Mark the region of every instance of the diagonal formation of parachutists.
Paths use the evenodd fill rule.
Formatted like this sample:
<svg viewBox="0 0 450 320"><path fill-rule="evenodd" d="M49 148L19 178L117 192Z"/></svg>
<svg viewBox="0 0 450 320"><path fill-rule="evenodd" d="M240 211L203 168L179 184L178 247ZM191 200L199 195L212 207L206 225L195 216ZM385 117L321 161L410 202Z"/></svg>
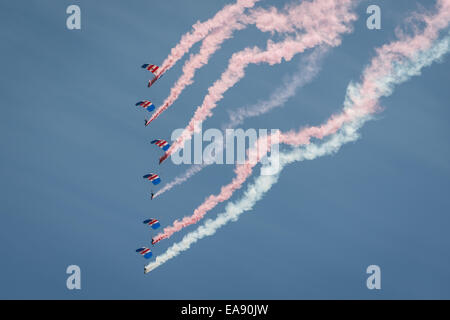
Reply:
<svg viewBox="0 0 450 320"><path fill-rule="evenodd" d="M145 274L184 251L201 238L214 234L216 230L230 221L235 221L242 213L251 209L277 181L280 173L286 165L298 161L309 160L338 151L342 145L358 138L358 129L382 108L378 107L380 98L389 96L396 86L419 74L421 69L440 59L450 51L450 38L447 31L450 21L450 0L439 0L433 13L418 12L414 16L414 34L410 35L401 34L397 40L376 49L374 57L363 72L360 83L349 85L342 111L333 115L321 125L303 128L297 131L284 132L263 141L259 139L248 151L248 159L258 159L236 165L234 178L230 183L221 187L219 194L209 196L191 215L175 221L152 239L152 245L197 222L220 203L229 200L235 191L241 188L251 175L255 166L270 149L272 144L284 144L292 146L292 151L280 153L280 165L271 176L260 175L248 187L242 198L234 203L229 203L224 212L212 220L208 220L196 230L187 234L182 241L173 245L144 268ZM249 117L260 115L283 105L302 86L313 79L320 69L320 62L325 52L331 48L340 45L342 36L352 31L352 24L357 18L354 12L357 0L312 0L286 6L281 11L275 8L263 9L252 9L258 0L237 1L234 5L227 5L211 19L193 26L193 31L184 35L178 45L173 49L160 68L154 65L141 66L154 74L154 78L148 82L150 87L192 48L195 43L202 41L199 53L190 56L183 68L183 73L172 88L164 103L145 124L151 123L175 102L185 88L192 83L196 70L207 64L213 53L217 51L225 40L231 38L234 31L242 29L253 23L260 31L281 34L285 38L278 42L268 41L265 49L250 47L233 54L226 69L218 80L208 89L208 93L179 138L171 145L163 139L151 141L165 152L161 158L160 163L183 146L199 128L200 124L209 117L227 90L231 88L245 76L245 70L248 65L264 63L271 65L282 63L307 50L317 48L306 58L309 68L301 68L287 85L275 90L270 99L271 103L257 109L250 107L242 108L230 118L229 126L234 127ZM152 199L186 181L206 165L196 165L155 194L152 191ZM156 109L148 99L136 103L150 112ZM151 173L143 177L156 185L161 181L158 175ZM136 251L147 258L151 258L151 249L144 247ZM148 219L144 223L156 220L158 229L160 223L155 219Z"/></svg>

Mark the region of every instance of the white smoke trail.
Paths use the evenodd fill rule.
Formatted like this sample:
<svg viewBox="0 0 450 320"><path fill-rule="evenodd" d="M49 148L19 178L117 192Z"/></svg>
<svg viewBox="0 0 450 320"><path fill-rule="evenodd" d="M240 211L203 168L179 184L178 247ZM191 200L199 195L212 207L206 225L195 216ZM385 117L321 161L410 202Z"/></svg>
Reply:
<svg viewBox="0 0 450 320"><path fill-rule="evenodd" d="M313 50L312 52L301 59L295 74L285 78L282 85L275 89L268 99L262 100L249 106L245 106L229 113L229 122L221 126L222 130L234 128L243 123L247 118L254 117L264 114L276 108L281 107L291 98L296 95L298 90L312 81L317 76L320 71L323 59L330 48L327 45ZM172 188L185 182L211 163L206 158L203 164L193 165L184 172L155 193L154 198L155 198L172 189ZM224 147L222 145L217 148Z"/></svg>
<svg viewBox="0 0 450 320"><path fill-rule="evenodd" d="M230 202L226 207L225 212L221 213L214 219L209 219L201 226L194 231L187 234L179 243L175 243L170 247L161 255L157 256L155 261L148 264L144 269L145 273L149 272L190 248L192 244L205 237L213 235L217 230L229 222L237 220L241 214L252 209L255 203L261 199L271 188L278 180L280 173L285 166L294 162L306 160L312 160L318 157L334 153L338 151L344 144L357 140L359 136L357 132L365 122L373 118L370 116L365 116L351 123L344 125L339 132L331 136L329 140L319 145L315 144L310 144L302 148L296 148L290 152L280 153L280 162L275 174L270 176L261 175L256 178L253 184L249 185L242 198L238 201L234 203ZM450 36L448 36L437 42L433 47L426 51L417 54L412 60L397 64L392 74L379 80L378 85L384 96L388 96L392 94L395 86L409 80L411 77L420 75L422 69L443 58L450 50ZM351 83L348 88L344 106L348 107L359 94L359 86Z"/></svg>
<svg viewBox="0 0 450 320"><path fill-rule="evenodd" d="M203 169L206 165L207 164L200 164L196 165L193 165L189 168L183 173L175 178L175 179L164 185L164 187L162 188L154 194L154 198L155 198L168 191L172 189L172 188L185 182L190 178Z"/></svg>
<svg viewBox="0 0 450 320"><path fill-rule="evenodd" d="M303 148L297 148L290 152L284 153L280 153L280 163L276 170L274 175L261 175L256 178L253 184L249 185L242 198L235 203L229 203L226 207L225 212L220 214L214 219L209 219L201 226L194 231L187 234L179 243L175 243L170 247L161 255L157 256L155 261L148 264L145 268L145 272L148 273L164 263L190 248L192 244L205 237L213 235L217 230L231 221L236 221L242 213L251 210L256 203L265 195L278 180L280 173L285 166L296 161L311 160L317 157L332 153L337 152L342 145L348 142L356 140L358 136L355 130L348 126L335 135L328 141L319 146L311 144Z"/></svg>
<svg viewBox="0 0 450 320"><path fill-rule="evenodd" d="M282 106L291 98L295 96L298 90L312 81L317 76L321 69L321 63L324 57L331 47L324 46L316 49L302 59L299 64L296 73L284 79L282 85L277 88L270 96L268 99L262 100L250 106L243 107L235 111L230 111L230 119L229 123L223 126L224 129L229 128L234 128L243 123L245 119L258 116L266 113L278 107Z"/></svg>

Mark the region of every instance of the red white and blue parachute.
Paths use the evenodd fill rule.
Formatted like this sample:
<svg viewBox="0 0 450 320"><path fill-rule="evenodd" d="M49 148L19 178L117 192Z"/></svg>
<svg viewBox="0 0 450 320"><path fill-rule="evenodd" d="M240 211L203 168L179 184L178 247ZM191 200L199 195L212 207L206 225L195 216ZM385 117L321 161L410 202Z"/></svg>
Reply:
<svg viewBox="0 0 450 320"><path fill-rule="evenodd" d="M151 249L150 249L146 247L142 247L138 249L136 249L136 252L143 256L144 258L149 259L152 257L152 253Z"/></svg>
<svg viewBox="0 0 450 320"><path fill-rule="evenodd" d="M150 64L143 64L142 67L143 68L147 70L148 70L154 74L154 78L148 81L148 87L151 87L158 79L162 77L163 73L163 70L160 70L160 67L156 65Z"/></svg>
<svg viewBox="0 0 450 320"><path fill-rule="evenodd" d="M159 184L161 181L160 177L156 174L151 173L143 176L144 179L148 179L150 181L155 185Z"/></svg>
<svg viewBox="0 0 450 320"><path fill-rule="evenodd" d="M158 229L160 226L160 224L158 220L156 219L154 219L150 218L152 219L148 219L144 221L143 222L143 223L148 225L151 226L152 229Z"/></svg>
<svg viewBox="0 0 450 320"><path fill-rule="evenodd" d="M147 110L147 111L151 112L155 110L155 106L154 105L151 101L147 100L143 100L136 103L136 106L140 106Z"/></svg>
<svg viewBox="0 0 450 320"><path fill-rule="evenodd" d="M161 148L165 151L166 151L170 148L170 144L165 140L161 139L156 139L157 140L153 140L151 143L156 145Z"/></svg>
<svg viewBox="0 0 450 320"><path fill-rule="evenodd" d="M155 75L158 75L158 72L157 72L159 68L159 66L151 64L143 64L142 67L143 68L151 72Z"/></svg>

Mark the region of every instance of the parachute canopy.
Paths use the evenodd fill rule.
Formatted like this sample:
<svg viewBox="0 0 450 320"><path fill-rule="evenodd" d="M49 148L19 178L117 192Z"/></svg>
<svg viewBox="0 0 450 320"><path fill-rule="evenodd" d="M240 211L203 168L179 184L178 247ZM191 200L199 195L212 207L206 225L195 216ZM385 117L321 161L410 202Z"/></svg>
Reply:
<svg viewBox="0 0 450 320"><path fill-rule="evenodd" d="M156 219L148 219L144 221L143 222L143 223L148 225L151 226L152 229L158 229L160 226L160 224L158 220Z"/></svg>
<svg viewBox="0 0 450 320"><path fill-rule="evenodd" d="M155 110L155 106L154 105L151 101L147 100L143 100L136 103L136 106L140 106L147 110L147 111L151 112Z"/></svg>
<svg viewBox="0 0 450 320"><path fill-rule="evenodd" d="M151 173L143 176L144 179L148 179L150 181L155 185L159 184L161 181L160 177L156 174Z"/></svg>
<svg viewBox="0 0 450 320"><path fill-rule="evenodd" d="M144 258L149 259L153 256L152 255L151 249L150 249L146 247L142 247L138 249L136 249L136 252L143 256Z"/></svg>
<svg viewBox="0 0 450 320"><path fill-rule="evenodd" d="M158 140L153 140L151 143L156 145L161 148L165 151L166 151L170 148L170 144L165 140L161 139L156 139Z"/></svg>
<svg viewBox="0 0 450 320"><path fill-rule="evenodd" d="M159 68L159 66L151 64L143 64L142 67L143 68L151 72L155 75L158 75L158 72L157 72Z"/></svg>

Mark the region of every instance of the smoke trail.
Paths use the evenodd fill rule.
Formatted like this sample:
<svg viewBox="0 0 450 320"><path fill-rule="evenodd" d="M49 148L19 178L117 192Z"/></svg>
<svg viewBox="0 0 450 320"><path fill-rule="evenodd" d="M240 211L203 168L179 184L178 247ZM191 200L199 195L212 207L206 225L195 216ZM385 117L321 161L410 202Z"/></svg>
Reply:
<svg viewBox="0 0 450 320"><path fill-rule="evenodd" d="M230 112L230 122L223 127L225 128L234 128L243 123L246 118L259 116L268 112L275 108L283 106L289 99L296 95L298 89L304 86L310 82L316 77L320 70L320 65L325 55L328 51L330 47L324 46L316 49L310 54L300 61L297 72L290 77L285 79L282 85L273 92L268 99L259 101L251 106L241 108L236 111Z"/></svg>
<svg viewBox="0 0 450 320"><path fill-rule="evenodd" d="M334 1L324 0L317 0L313 2L303 2L289 12L288 16L294 13L298 16L294 17L302 22L301 27L306 32L288 37L283 41L276 43L269 40L265 51L255 47L245 49L232 55L226 70L216 82L208 89L208 93L205 97L202 104L197 110L185 130L160 159L160 163L177 150L183 146L185 141L191 139L193 133L198 131L199 126L204 120L212 115L212 110L223 97L223 94L245 76L245 69L250 64L268 63L272 65L291 60L295 55L311 48L322 45L336 46L340 44L342 35L351 31L350 22L356 20L356 16L350 12L352 5L352 0L338 0ZM325 15L328 19L319 19Z"/></svg>
<svg viewBox="0 0 450 320"><path fill-rule="evenodd" d="M251 210L257 201L261 200L264 196L278 180L279 175L285 166L294 162L313 159L338 152L344 144L355 141L359 138L358 131L366 122L372 119L371 114L355 119L353 122L343 125L336 134L332 135L328 140L320 145L314 144L310 144L303 148L297 147L291 152L280 153L280 163L274 175L270 176L261 175L256 178L253 184L249 185L246 191L241 199L235 203L229 203L226 207L225 212L218 215L214 220L209 219L201 226L194 231L187 234L179 243L175 243L170 247L161 255L157 256L155 261L148 264L144 269L146 273L151 271L190 248L192 244L205 237L213 235L217 230L231 221L236 221L242 213ZM387 96L393 92L394 86L402 83L414 76L420 75L421 69L430 65L434 62L439 60L450 51L450 37L448 36L437 43L429 50L418 55L411 61L396 66L391 75L386 75L379 83ZM346 101L352 101L351 95L355 94L358 90L358 86L350 84Z"/></svg>
<svg viewBox="0 0 450 320"><path fill-rule="evenodd" d="M270 111L275 108L283 106L291 97L295 96L297 90L313 80L319 72L321 63L325 55L329 49L328 47L320 47L301 59L295 74L284 79L283 84L279 87L266 99L259 101L252 105L240 108L230 114L230 118L228 123L222 126L222 130L229 128L234 128L241 124L246 118L259 116ZM208 161L204 161L204 164L193 165L182 174L167 184L154 195L155 198L170 190L174 187L183 183L199 172L208 165Z"/></svg>
<svg viewBox="0 0 450 320"><path fill-rule="evenodd" d="M193 83L193 79L196 71L206 64L207 64L210 58L221 46L224 41L232 37L234 31L244 29L246 25L240 22L246 8L252 7L258 0L251 0L253 1L239 2L230 8L221 11L224 11L223 16L226 16L226 23L219 25L215 24L215 29L210 31L208 36L205 37L202 43L199 53L190 56L183 66L183 73L182 75L171 89L170 93L163 103L150 118L148 123L150 123L157 118L174 103L185 88L189 85Z"/></svg>
<svg viewBox="0 0 450 320"><path fill-rule="evenodd" d="M278 180L280 172L286 165L295 161L301 161L306 159L311 160L319 156L335 152L340 148L339 142L348 142L356 140L357 136L356 133L349 130L342 130L342 133L336 135L329 141L318 147L312 144L308 146L303 150L298 148L289 153L280 153L280 165L275 175L261 175L256 178L253 184L249 185L246 191L241 199L235 203L229 203L226 208L224 213L219 214L214 220L209 219L201 226L194 231L187 234L179 243L175 243L170 247L161 255L157 256L155 261L148 264L145 268L146 273L151 271L190 248L192 244L205 237L213 235L219 229L231 221L236 221L241 214L252 209L255 203L262 199L263 197Z"/></svg>
<svg viewBox="0 0 450 320"><path fill-rule="evenodd" d="M222 9L212 18L204 22L198 22L192 26L193 31L190 32L183 35L179 43L175 47L171 49L171 52L167 58L163 61L161 74L168 70L189 51L192 46L206 37L211 32L217 28L221 28L228 23L233 20L235 16L239 16L248 8L253 7L258 0L237 0L236 4L227 5Z"/></svg>
<svg viewBox="0 0 450 320"><path fill-rule="evenodd" d="M439 12L433 16L422 15L422 20L427 24L422 34L416 34L412 37L401 35L401 40L383 46L376 50L377 54L372 60L370 65L364 70L361 85L350 85L344 104L344 110L339 114L331 116L323 125L308 127L297 132L291 131L287 133L281 134L280 141L282 143L296 146L309 144L312 138L322 139L336 133L343 125L372 114L379 110L377 103L380 98L391 94L394 86L406 80L420 72L420 68L415 74L405 73L414 69L399 69L403 72L397 73L395 67L417 59L424 60L429 54L426 50L432 51L433 41L438 38L440 30L446 28L450 22L450 0L438 0ZM159 240L166 238L188 226L197 223L204 215L218 204L229 199L237 189L241 188L243 184L251 174L256 162L248 161L243 165L238 165L235 170L236 176L230 183L222 187L219 194L209 196L194 212L191 216L184 217L181 221L175 220L172 226L165 227L163 232L154 239ZM258 140L255 148L249 150L249 159L261 160L261 144ZM265 145L263 151L268 151L267 145ZM273 142L269 140L269 144Z"/></svg>
<svg viewBox="0 0 450 320"><path fill-rule="evenodd" d="M154 194L154 198L155 198L172 189L172 188L185 182L193 176L202 170L206 165L207 164L201 164L197 165L193 165L182 174L170 182L164 185L164 187Z"/></svg>

